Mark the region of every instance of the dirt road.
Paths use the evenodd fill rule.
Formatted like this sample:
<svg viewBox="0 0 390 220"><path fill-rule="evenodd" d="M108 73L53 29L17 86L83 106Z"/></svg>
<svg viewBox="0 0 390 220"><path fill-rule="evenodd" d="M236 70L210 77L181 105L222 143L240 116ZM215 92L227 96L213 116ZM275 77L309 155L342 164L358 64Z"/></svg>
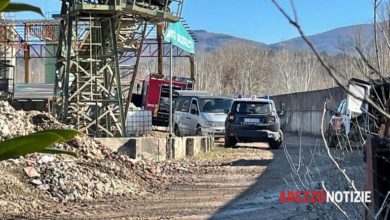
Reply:
<svg viewBox="0 0 390 220"><path fill-rule="evenodd" d="M259 143L255 144L240 144L239 148L229 149L218 147L211 153L195 159L200 164L180 174L184 181L180 184L163 186L166 189L155 194L148 194L135 198L109 198L98 201L70 204L62 212L51 211L45 213L42 217L79 218L136 219L263 219L291 219L300 218L307 213L306 208L295 204L282 204L278 203L279 192L287 190L289 186L291 170L283 149L275 150L270 150L267 144ZM299 146L306 148L312 147L321 140L317 138L305 137L300 142L299 138L293 135L286 135L285 143L292 157L299 156Z"/></svg>
<svg viewBox="0 0 390 220"><path fill-rule="evenodd" d="M277 201L280 192L288 189L286 182L289 182L291 170L283 149L275 150L270 150L267 144L258 143L254 144L240 144L238 148L230 148L216 147L213 152L195 159L199 164L192 169L186 170L179 176L184 179L181 184L163 186L166 189L154 194L147 194L136 198L120 197L108 198L97 201L68 204L66 209L52 210L42 213L41 217L80 218L135 219L205 219L209 218L216 219L250 219L269 218L277 219L298 217L306 213L304 207L300 207L294 204L281 204ZM286 135L285 144L293 158L299 154L299 146L306 147L313 147L320 139L311 137L304 137L300 143L299 138L293 135Z"/></svg>

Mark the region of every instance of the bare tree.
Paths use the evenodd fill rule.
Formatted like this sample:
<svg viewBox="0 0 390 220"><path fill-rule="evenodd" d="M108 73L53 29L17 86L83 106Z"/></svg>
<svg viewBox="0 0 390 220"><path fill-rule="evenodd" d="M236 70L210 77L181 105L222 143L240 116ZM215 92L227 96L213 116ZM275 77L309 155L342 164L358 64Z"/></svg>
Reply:
<svg viewBox="0 0 390 220"><path fill-rule="evenodd" d="M347 189L354 191L365 189L359 184L365 181L360 177L364 177L364 168L359 160L360 156L351 160L352 147L349 140L339 145L340 149L333 151L330 150L325 139L324 124L324 118L321 127L325 148L325 154L330 160L336 175L333 180L327 183L323 180L328 178L322 175L318 175L315 179L310 178L310 181L321 181L321 188L326 191L330 188L334 190L343 191ZM390 46L387 42L386 31L383 32L381 37L378 33L378 28L383 30L386 28L380 28L382 23L378 22L377 17L378 9L382 1L373 0L374 13L373 32L373 52L368 54L364 54L362 48L355 47L360 57L358 64L358 69L362 70L361 74L370 80L376 78L388 83L386 77L386 72L388 56L388 50ZM278 3L276 0L271 0L274 4L293 27L297 29L302 38L313 52L327 73L336 83L339 86L350 95L358 99L355 95L349 92L343 81L347 77L338 69L337 69L316 50L314 46L305 35L298 20L298 15L293 0L290 1L293 14L289 15ZM349 219L353 219L357 217L362 217L362 210L366 211L370 218L377 219L381 216L381 218L387 219L388 211L390 206L387 200L388 195L384 195L385 199L381 207L377 213L373 213L371 209L369 209L365 203L361 203L359 208L350 207L346 204L334 204L334 207L339 211L334 214L337 218L343 217ZM382 88L381 95L374 93L371 97L365 96L362 100L368 103L372 108L374 113L370 117L380 118L383 120L377 120L375 124L386 127L383 135L388 136L389 126L389 115L388 111L389 107L388 97ZM355 163L358 161L356 169L354 169L358 175L354 175L355 172L349 172L351 169L351 163ZM301 180L301 174L295 171L295 175ZM302 186L307 186L304 181L300 181ZM381 215L384 210L387 210L385 215ZM364 70L369 70L370 74L365 73ZM326 108L324 108L324 116L326 112ZM316 209L320 212L323 209ZM382 45L387 45L387 48Z"/></svg>

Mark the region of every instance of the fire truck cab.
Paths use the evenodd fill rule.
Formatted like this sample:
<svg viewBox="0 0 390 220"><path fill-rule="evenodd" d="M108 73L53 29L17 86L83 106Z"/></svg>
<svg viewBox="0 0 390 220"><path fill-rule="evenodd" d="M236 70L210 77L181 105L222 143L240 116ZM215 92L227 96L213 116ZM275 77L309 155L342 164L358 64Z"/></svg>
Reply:
<svg viewBox="0 0 390 220"><path fill-rule="evenodd" d="M152 124L158 126L168 126L169 122L169 90L170 84L169 79L163 78L161 79L150 76L141 82L138 82L138 84L142 84L142 90L139 99L138 103L135 103L136 106L141 107L146 110L150 110L152 113ZM181 77L173 77L173 104L177 98L174 91L181 90L194 90L194 80L189 78Z"/></svg>

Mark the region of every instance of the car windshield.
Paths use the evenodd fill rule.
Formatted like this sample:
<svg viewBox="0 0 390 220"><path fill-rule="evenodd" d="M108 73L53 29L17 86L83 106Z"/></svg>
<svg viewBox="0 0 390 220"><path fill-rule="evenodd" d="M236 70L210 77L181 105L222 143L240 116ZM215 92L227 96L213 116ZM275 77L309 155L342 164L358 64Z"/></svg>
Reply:
<svg viewBox="0 0 390 220"><path fill-rule="evenodd" d="M233 111L238 114L268 114L272 112L272 107L271 103L265 102L239 102L235 104Z"/></svg>
<svg viewBox="0 0 390 220"><path fill-rule="evenodd" d="M232 100L219 98L202 98L204 99L200 99L200 108L202 112L209 113L227 113L230 109L232 102Z"/></svg>

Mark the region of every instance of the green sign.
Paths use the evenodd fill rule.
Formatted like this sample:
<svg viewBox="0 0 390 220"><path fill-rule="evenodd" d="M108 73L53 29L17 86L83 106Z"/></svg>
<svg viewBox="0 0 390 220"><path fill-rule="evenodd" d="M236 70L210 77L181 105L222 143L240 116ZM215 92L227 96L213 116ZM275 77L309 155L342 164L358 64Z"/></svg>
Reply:
<svg viewBox="0 0 390 220"><path fill-rule="evenodd" d="M191 36L190 35L181 22L178 22L174 23L169 23L169 24L164 34L164 40L171 43L176 46L190 53L194 54L195 52L195 43Z"/></svg>

